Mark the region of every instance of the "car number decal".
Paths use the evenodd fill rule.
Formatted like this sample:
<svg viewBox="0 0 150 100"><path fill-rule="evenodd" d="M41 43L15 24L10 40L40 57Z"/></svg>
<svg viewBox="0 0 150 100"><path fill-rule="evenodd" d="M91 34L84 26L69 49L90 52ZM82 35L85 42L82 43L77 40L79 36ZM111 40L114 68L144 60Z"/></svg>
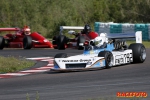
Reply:
<svg viewBox="0 0 150 100"><path fill-rule="evenodd" d="M118 65L132 62L133 60L132 53L128 53L126 54L116 55L115 58L115 65Z"/></svg>

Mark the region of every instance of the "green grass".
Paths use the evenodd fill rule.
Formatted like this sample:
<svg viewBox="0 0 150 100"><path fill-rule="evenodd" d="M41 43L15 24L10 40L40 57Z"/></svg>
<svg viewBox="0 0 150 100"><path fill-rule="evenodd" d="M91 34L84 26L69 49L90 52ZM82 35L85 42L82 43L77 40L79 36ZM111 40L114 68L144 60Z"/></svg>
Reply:
<svg viewBox="0 0 150 100"><path fill-rule="evenodd" d="M30 60L26 60L25 58L17 57L4 57L0 56L0 73L2 73L15 72L23 69L28 68L34 65L36 63Z"/></svg>
<svg viewBox="0 0 150 100"><path fill-rule="evenodd" d="M36 93L35 100L40 100L39 97L40 99L39 95L38 90ZM30 100L30 97L28 93L26 95L26 100Z"/></svg>

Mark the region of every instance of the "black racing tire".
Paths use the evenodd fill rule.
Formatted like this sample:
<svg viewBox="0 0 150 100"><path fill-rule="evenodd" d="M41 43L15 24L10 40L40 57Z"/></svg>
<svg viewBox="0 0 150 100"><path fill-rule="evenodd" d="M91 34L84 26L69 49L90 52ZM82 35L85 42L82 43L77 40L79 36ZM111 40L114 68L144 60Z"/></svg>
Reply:
<svg viewBox="0 0 150 100"><path fill-rule="evenodd" d="M66 40L66 36L62 35L59 35L57 39L57 48L60 50L64 50L65 48Z"/></svg>
<svg viewBox="0 0 150 100"><path fill-rule="evenodd" d="M65 53L59 53L55 55L54 58L65 58L69 56Z"/></svg>
<svg viewBox="0 0 150 100"><path fill-rule="evenodd" d="M133 63L143 63L145 61L146 57L146 49L144 45L140 43L133 43L132 45L131 43L128 49L132 49L133 57Z"/></svg>
<svg viewBox="0 0 150 100"><path fill-rule="evenodd" d="M55 55L54 58L54 59L56 58L65 58L69 56L65 53L59 53ZM54 61L54 66L58 66L56 62L55 61L55 60Z"/></svg>
<svg viewBox="0 0 150 100"><path fill-rule="evenodd" d="M5 40L3 36L0 36L0 50L2 50L5 46Z"/></svg>
<svg viewBox="0 0 150 100"><path fill-rule="evenodd" d="M29 36L25 36L23 39L23 48L26 49L31 49L32 47L32 38Z"/></svg>
<svg viewBox="0 0 150 100"><path fill-rule="evenodd" d="M83 36L79 36L77 40L77 44L78 50L83 50L85 48L83 46L79 46L80 43L83 43L84 45L85 41L85 37Z"/></svg>
<svg viewBox="0 0 150 100"><path fill-rule="evenodd" d="M105 68L111 68L113 65L113 56L111 52L109 51L101 51L100 53L99 51L98 57L104 57L105 59Z"/></svg>
<svg viewBox="0 0 150 100"><path fill-rule="evenodd" d="M57 41L58 37L59 36L54 36L52 42L53 45L57 45ZM57 46L53 48L56 49L57 49L57 47Z"/></svg>

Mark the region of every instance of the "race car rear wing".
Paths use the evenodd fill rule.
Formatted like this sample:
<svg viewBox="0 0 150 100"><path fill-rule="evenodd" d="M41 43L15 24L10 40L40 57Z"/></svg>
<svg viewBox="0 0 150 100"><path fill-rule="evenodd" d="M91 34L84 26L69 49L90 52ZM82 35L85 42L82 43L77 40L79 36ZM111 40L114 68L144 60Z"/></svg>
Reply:
<svg viewBox="0 0 150 100"><path fill-rule="evenodd" d="M0 31L19 31L21 29L19 28L0 28Z"/></svg>
<svg viewBox="0 0 150 100"><path fill-rule="evenodd" d="M111 33L107 34L107 36L105 37L112 39L118 39L131 38L135 38L136 39L136 43L142 43L142 31L138 31L134 33L113 33L109 34Z"/></svg>
<svg viewBox="0 0 150 100"><path fill-rule="evenodd" d="M64 29L75 30L81 30L85 28L82 26L60 26L60 34L62 34L62 32Z"/></svg>

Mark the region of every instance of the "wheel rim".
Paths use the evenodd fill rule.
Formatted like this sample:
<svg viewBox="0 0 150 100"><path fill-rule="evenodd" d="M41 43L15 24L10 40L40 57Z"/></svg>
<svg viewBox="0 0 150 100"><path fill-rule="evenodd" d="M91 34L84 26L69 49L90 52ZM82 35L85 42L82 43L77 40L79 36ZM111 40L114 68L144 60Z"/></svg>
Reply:
<svg viewBox="0 0 150 100"><path fill-rule="evenodd" d="M113 57L110 53L108 56L107 63L108 61L108 66L112 66L113 64Z"/></svg>
<svg viewBox="0 0 150 100"><path fill-rule="evenodd" d="M142 60L145 60L146 58L146 51L144 47L142 47L141 50L141 54Z"/></svg>

